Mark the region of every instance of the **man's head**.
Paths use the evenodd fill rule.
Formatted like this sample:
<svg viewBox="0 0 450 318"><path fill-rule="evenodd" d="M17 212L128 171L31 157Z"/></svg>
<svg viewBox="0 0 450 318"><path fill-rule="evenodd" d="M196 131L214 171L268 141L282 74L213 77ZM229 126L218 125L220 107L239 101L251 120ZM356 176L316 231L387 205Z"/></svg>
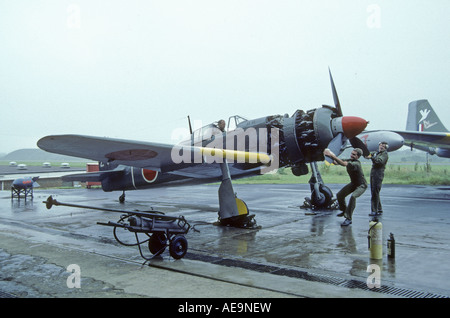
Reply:
<svg viewBox="0 0 450 318"><path fill-rule="evenodd" d="M351 153L351 159L354 159L355 160L360 158L363 153L363 151L359 148L354 148L352 152Z"/></svg>
<svg viewBox="0 0 450 318"><path fill-rule="evenodd" d="M388 147L389 147L387 142L385 141L383 141L379 143L379 151L383 151L388 149Z"/></svg>
<svg viewBox="0 0 450 318"><path fill-rule="evenodd" d="M226 123L225 124L225 120L222 119L218 121L218 128L222 131L224 131Z"/></svg>

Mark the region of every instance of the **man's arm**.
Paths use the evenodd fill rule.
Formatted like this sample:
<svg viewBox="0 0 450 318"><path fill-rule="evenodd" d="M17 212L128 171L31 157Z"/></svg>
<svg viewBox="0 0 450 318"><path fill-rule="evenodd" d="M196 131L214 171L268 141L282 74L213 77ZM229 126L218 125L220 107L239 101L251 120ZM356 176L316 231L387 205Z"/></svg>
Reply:
<svg viewBox="0 0 450 318"><path fill-rule="evenodd" d="M388 159L388 155L386 151L385 151L375 156L377 157L372 157L373 164L384 165L386 164Z"/></svg>
<svg viewBox="0 0 450 318"><path fill-rule="evenodd" d="M348 162L340 159L332 152L331 152L328 148L324 150L324 155L329 157L335 161L338 164L342 166L347 166Z"/></svg>

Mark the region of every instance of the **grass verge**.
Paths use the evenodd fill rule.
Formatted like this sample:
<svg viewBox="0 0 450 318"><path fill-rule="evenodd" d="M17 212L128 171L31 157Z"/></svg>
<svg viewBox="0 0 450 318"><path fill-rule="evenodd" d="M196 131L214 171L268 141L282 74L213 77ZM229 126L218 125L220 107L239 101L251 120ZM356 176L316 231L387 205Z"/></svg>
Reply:
<svg viewBox="0 0 450 318"><path fill-rule="evenodd" d="M431 185L450 185L450 165L431 165L412 163L414 164L392 164L388 165L385 171L385 176L383 184L408 184ZM276 174L267 174L244 179L234 180L233 183L240 184L273 183L271 184L308 183L310 178L310 174L299 177L293 175L289 168L280 168ZM319 163L319 170L323 180L326 183L349 183L349 178L345 167L332 165L328 166L323 163ZM370 176L371 164L363 164L363 170L367 181L370 182Z"/></svg>

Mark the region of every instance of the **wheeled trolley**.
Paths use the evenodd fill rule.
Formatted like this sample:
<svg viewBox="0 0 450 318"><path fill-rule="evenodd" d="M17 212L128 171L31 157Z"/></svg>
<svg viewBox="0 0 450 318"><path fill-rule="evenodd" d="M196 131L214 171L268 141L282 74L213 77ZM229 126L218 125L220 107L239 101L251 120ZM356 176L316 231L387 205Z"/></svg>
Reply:
<svg viewBox="0 0 450 318"><path fill-rule="evenodd" d="M185 237L191 227L183 216L176 217L164 215L162 212L154 211L150 212L136 211L130 211L102 208L80 205L63 203L56 200L50 196L43 202L49 210L54 205L68 206L72 207L85 208L113 212L124 213L117 222L113 222L109 221L108 223L97 222L96 224L113 227L113 235L117 242L126 246L138 246L141 257L149 261L153 257L145 257L142 251L141 245L148 242L149 251L155 256L163 253L168 246L169 252L174 259L180 259L185 256L188 248L188 243ZM126 243L119 239L117 235L117 228L123 228L135 234L136 243L132 244ZM143 233L149 237L143 241L139 240L138 233Z"/></svg>

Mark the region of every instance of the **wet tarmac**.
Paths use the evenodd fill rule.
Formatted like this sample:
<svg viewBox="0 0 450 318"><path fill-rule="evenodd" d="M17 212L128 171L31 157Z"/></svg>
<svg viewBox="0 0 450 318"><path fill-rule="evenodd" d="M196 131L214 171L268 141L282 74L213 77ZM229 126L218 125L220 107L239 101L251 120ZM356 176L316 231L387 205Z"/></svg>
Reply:
<svg viewBox="0 0 450 318"><path fill-rule="evenodd" d="M299 297L393 297L421 298L450 296L450 231L450 187L384 185L382 191L383 258L379 260L370 259L367 236L369 228L370 190L358 199L352 226L340 227L343 219L336 216L337 210L315 211L299 208L310 194L309 185L234 185L237 195L246 202L259 227L255 229L242 229L216 226L218 205L217 185L205 185L154 189L127 192L125 204L118 203L119 192L106 193L99 189L35 189L33 200L11 200L9 191L0 191L0 297L168 297L195 298L218 297L222 298ZM116 209L147 211L153 209L174 216L182 215L200 232L190 231L186 236L189 246L187 256L175 261L167 251L149 261L143 261L136 246L122 246L115 241L110 227L100 226L96 222L117 221L120 215L116 213L60 206L47 210L43 202L50 195L61 202ZM386 243L390 233L394 234L396 241L396 254L394 259L387 259ZM128 231L120 229L118 236L132 243L135 239ZM343 185L328 185L335 194ZM144 247L143 252L150 256L148 249ZM77 276L81 279L77 288Z"/></svg>

